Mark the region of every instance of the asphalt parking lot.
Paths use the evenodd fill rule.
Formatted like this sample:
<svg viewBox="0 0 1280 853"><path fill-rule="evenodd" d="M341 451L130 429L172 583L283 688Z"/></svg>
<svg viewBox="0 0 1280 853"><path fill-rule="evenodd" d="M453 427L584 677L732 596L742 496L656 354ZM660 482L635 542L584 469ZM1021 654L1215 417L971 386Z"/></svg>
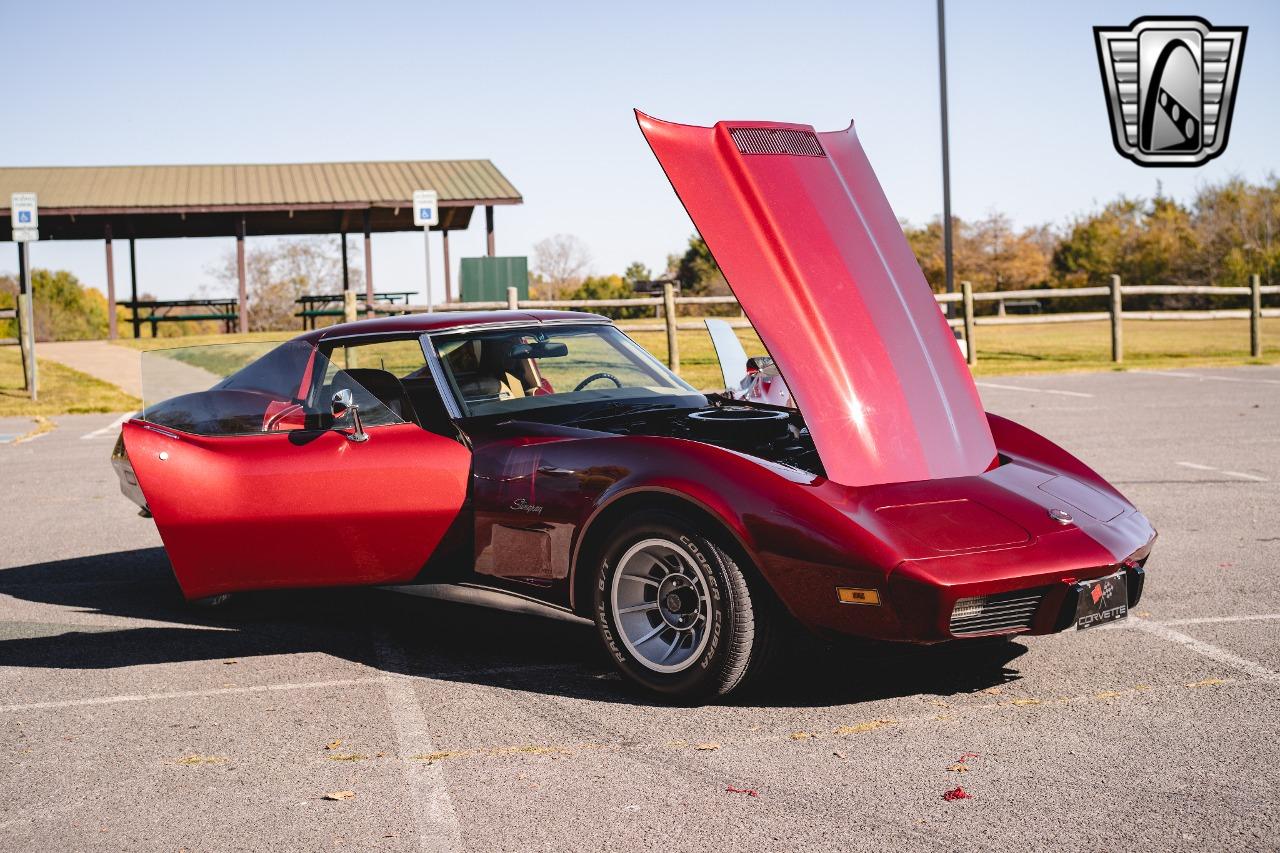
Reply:
<svg viewBox="0 0 1280 853"><path fill-rule="evenodd" d="M120 496L108 460L115 416L67 416L35 440L0 445L0 475L6 507L0 555L0 849L779 850L921 849L1252 850L1280 848L1280 368L1254 368L988 378L978 384L990 410L1021 420L1086 459L1142 508L1161 532L1138 613L1121 626L975 648L810 650L751 700L690 709L653 704L614 677L589 628L369 590L263 594L223 617L192 610L181 603L154 526ZM958 786L969 798L944 800Z"/></svg>

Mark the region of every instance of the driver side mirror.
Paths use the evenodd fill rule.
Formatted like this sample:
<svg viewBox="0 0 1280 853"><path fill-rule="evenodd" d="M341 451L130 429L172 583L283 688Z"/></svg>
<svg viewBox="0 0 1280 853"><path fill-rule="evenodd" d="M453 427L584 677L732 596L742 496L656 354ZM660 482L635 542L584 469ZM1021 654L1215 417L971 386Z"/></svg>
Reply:
<svg viewBox="0 0 1280 853"><path fill-rule="evenodd" d="M359 406L355 403L350 389L342 389L333 394L331 405L332 416L335 424L343 419L349 414L353 422L353 431L348 437L351 441L358 442L368 441L369 435L364 431L359 412Z"/></svg>

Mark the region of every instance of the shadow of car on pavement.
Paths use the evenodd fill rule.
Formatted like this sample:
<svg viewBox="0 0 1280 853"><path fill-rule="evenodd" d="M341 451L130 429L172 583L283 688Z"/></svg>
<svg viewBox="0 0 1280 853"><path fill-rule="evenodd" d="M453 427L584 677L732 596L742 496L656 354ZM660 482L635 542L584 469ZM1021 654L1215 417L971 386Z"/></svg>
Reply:
<svg viewBox="0 0 1280 853"><path fill-rule="evenodd" d="M0 569L0 593L25 601L137 620L143 624L123 627L18 623L0 624L0 666L77 670L300 653L323 653L379 669L397 667L401 674L598 701L652 704L662 701L629 685L617 675L589 626L422 598L374 588L352 588L258 592L239 596L231 607L203 610L184 603L162 548L148 548ZM1010 663L1027 649L1016 642L975 642L928 647L846 641L828 644L805 640L789 652L782 664L746 692L727 698L733 704L798 707L839 705L910 695L944 696L971 693L1019 679ZM379 655L379 645L391 637L404 654Z"/></svg>

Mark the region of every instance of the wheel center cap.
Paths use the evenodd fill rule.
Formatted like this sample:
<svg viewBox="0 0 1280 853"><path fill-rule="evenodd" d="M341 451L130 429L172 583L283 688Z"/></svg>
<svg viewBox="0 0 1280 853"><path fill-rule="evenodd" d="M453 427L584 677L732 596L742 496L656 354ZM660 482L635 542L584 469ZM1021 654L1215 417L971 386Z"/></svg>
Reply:
<svg viewBox="0 0 1280 853"><path fill-rule="evenodd" d="M696 618L698 607L698 595L688 579L680 575L671 575L664 579L660 585L657 598L661 615L668 625L679 630L687 629Z"/></svg>

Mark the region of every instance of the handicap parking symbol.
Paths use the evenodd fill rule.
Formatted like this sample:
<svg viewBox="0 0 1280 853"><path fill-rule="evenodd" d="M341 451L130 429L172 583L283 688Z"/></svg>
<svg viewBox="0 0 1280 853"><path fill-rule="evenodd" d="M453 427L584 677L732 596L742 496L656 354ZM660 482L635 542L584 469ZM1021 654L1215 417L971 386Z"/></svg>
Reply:
<svg viewBox="0 0 1280 853"><path fill-rule="evenodd" d="M22 210L18 212L18 221L20 224L25 223L31 223L31 211L27 210Z"/></svg>
<svg viewBox="0 0 1280 853"><path fill-rule="evenodd" d="M428 221L432 219L432 210L429 208L421 208L419 214L419 218Z"/></svg>

